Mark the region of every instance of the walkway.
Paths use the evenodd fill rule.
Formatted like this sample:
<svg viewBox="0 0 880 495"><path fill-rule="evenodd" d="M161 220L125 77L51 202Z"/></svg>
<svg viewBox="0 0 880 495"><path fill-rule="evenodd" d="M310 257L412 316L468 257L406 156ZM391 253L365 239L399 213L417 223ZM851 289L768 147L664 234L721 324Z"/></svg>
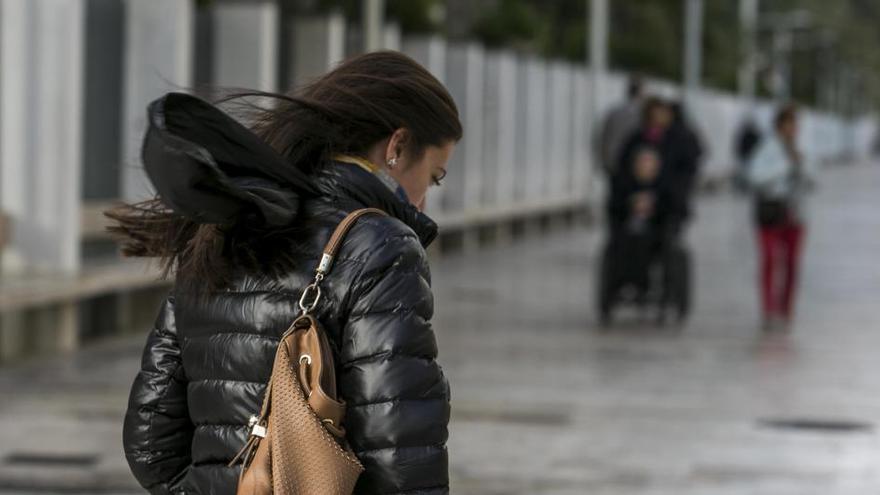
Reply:
<svg viewBox="0 0 880 495"><path fill-rule="evenodd" d="M746 204L738 196L718 195L699 202L699 218L688 235L696 258L697 288L695 311L685 328L658 329L622 315L620 325L605 332L596 329L592 292L599 237L597 230L561 233L463 257L444 259L434 267L441 359L453 385L454 415L450 445L455 495L631 495L863 495L880 491L880 432L869 427L880 426L880 282L880 214L880 166L830 168L824 174L809 231L798 321L792 335L763 336L758 330L754 251ZM100 344L71 357L0 369L0 493L16 493L15 485L41 494L79 486L85 493L138 493L121 454L121 416L143 340L141 335ZM53 463L10 462L10 453L67 455ZM778 428L775 420L806 420L826 429ZM866 430L839 431L827 421L865 423Z"/></svg>

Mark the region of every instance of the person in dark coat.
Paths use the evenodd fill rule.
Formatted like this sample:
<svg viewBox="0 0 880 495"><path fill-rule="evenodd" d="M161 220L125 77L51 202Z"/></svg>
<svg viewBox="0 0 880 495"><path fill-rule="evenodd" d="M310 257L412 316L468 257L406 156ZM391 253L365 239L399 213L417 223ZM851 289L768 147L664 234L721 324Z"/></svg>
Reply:
<svg viewBox="0 0 880 495"><path fill-rule="evenodd" d="M690 202L703 151L703 146L698 135L686 121L680 105L672 105L661 99L652 96L645 104L641 128L630 136L619 157L618 176L614 180L630 181L636 152L646 147L654 149L658 155L661 163L660 180L663 184L664 190L676 196L676 203L682 215L679 220L685 220L690 214Z"/></svg>
<svg viewBox="0 0 880 495"><path fill-rule="evenodd" d="M704 145L697 131L687 117L683 104L679 102L674 102L669 105L672 117L666 138L666 144L669 158L664 171L675 190L686 218L692 215L692 202L702 158L705 152Z"/></svg>
<svg viewBox="0 0 880 495"><path fill-rule="evenodd" d="M659 154L662 168L671 160L668 131L672 122L672 114L669 105L662 99L655 97L650 97L644 102L639 127L629 135L617 156L616 172L612 177L612 182L618 178L632 174L635 154L646 146L653 149Z"/></svg>
<svg viewBox="0 0 880 495"><path fill-rule="evenodd" d="M343 243L332 272L322 284L322 297L314 315L325 327L334 354L340 396L348 404L344 424L347 440L364 466L355 494L448 494L447 425L450 411L448 383L440 366L431 320L434 309L425 249L437 235L437 225L420 210L428 187L444 178L449 155L463 133L455 104L446 89L420 65L398 52L376 52L351 59L297 93L273 96L277 102L241 124L205 101L184 94L169 94L151 105L142 159L158 195L154 199L108 211L127 256L157 256L176 280L148 335L140 371L133 383L123 429L125 455L137 480L152 494L234 495L240 468L226 466L248 438L248 418L259 411L279 338L298 314L297 300L312 278L324 246L337 224L352 210L367 207L383 209L389 216L368 215L357 222ZM267 94L241 95L262 102Z"/></svg>

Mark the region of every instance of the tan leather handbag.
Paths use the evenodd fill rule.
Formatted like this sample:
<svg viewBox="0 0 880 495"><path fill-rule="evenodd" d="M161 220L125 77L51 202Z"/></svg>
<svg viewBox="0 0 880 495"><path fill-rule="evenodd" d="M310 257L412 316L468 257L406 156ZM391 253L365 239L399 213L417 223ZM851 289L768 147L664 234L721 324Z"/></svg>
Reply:
<svg viewBox="0 0 880 495"><path fill-rule="evenodd" d="M334 360L327 338L321 325L311 314L319 302L321 294L320 283L329 272L344 237L358 218L369 213L384 215L383 211L376 209L360 209L351 213L339 224L325 248L313 282L305 288L299 301L301 313L281 337L259 416L252 416L249 423L251 430L248 440L229 465L241 462L242 468L237 490L237 495L351 495L363 467L345 441L345 432L342 423L345 413L345 403L337 398Z"/></svg>

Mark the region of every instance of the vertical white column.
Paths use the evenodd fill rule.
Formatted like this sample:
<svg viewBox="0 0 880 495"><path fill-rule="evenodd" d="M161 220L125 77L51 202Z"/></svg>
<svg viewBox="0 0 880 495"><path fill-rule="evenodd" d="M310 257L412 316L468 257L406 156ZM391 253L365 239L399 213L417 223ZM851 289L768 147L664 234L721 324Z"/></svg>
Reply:
<svg viewBox="0 0 880 495"><path fill-rule="evenodd" d="M515 85L516 101L514 132L515 141L514 148L514 168L513 199L515 203L521 203L527 200L527 176L529 168L528 155L529 110L528 101L528 75L530 67L530 58L519 57L516 69L516 81Z"/></svg>
<svg viewBox="0 0 880 495"><path fill-rule="evenodd" d="M570 155L572 96L570 69L568 64L561 62L554 62L548 66L549 81L548 104L548 126L549 130L547 146L549 177L549 183L546 192L548 199L559 199L569 196L568 186L571 182L572 168L572 160Z"/></svg>
<svg viewBox="0 0 880 495"><path fill-rule="evenodd" d="M364 51L367 52L375 51L383 48L384 40L384 34L383 30L385 3L385 0L362 0L364 44Z"/></svg>
<svg viewBox="0 0 880 495"><path fill-rule="evenodd" d="M685 33L683 50L684 56L684 78L685 100L689 106L696 106L696 97L700 88L702 69L702 38L703 16L703 0L683 0L685 4Z"/></svg>
<svg viewBox="0 0 880 495"><path fill-rule="evenodd" d="M738 71L738 82L740 94L747 100L747 106L750 106L755 94L755 79L757 63L756 56L756 28L758 9L758 0L739 0L740 45L742 54Z"/></svg>
<svg viewBox="0 0 880 495"><path fill-rule="evenodd" d="M591 122L599 122L602 116L600 110L602 98L604 94L603 82L607 72L608 37L609 14L608 7L608 0L588 0L590 11L588 31L590 34L588 51L590 60L590 67L592 78L591 104L592 112Z"/></svg>
<svg viewBox="0 0 880 495"><path fill-rule="evenodd" d="M8 214L12 223L12 237L3 255L1 272L5 275L33 271L74 274L79 269L83 108L84 39L85 5L81 0L1 0L0 24L3 69L0 73L0 136L2 159L0 163L0 208Z"/></svg>
<svg viewBox="0 0 880 495"><path fill-rule="evenodd" d="M123 92L123 81L124 21L125 11L123 3L117 0L90 0L83 2L86 6L85 51L83 82L84 87L83 132L83 153L82 194L88 210L95 211L96 202L89 206L90 201L105 201L118 198L120 182L119 176L121 152L121 111ZM86 214L93 218L85 219L84 226L94 223L95 217L90 213ZM88 237L95 232L86 228L82 235Z"/></svg>
<svg viewBox="0 0 880 495"><path fill-rule="evenodd" d="M526 80L526 112L523 117L526 122L525 142L526 146L524 155L526 167L523 178L526 182L525 193L526 200L533 203L542 201L546 183L548 162L547 151L547 133L546 106L547 96L546 73L546 63L538 59L530 59L527 63Z"/></svg>
<svg viewBox="0 0 880 495"><path fill-rule="evenodd" d="M484 114L485 127L484 136L485 146L483 163L485 170L483 187L486 198L490 205L509 206L514 202L516 147L517 93L517 57L511 52L504 51L492 54L486 58L486 85L484 100Z"/></svg>
<svg viewBox="0 0 880 495"><path fill-rule="evenodd" d="M293 62L290 66L292 73L289 78L297 86L305 84L322 75L344 59L345 55L345 18L340 14L333 14L326 16L294 19L292 48Z"/></svg>
<svg viewBox="0 0 880 495"><path fill-rule="evenodd" d="M500 54L496 52L487 52L485 58L485 69L484 82L485 86L481 103L483 116L482 128L483 140L482 149L483 147L481 167L483 175L486 179L483 183L483 189L481 193L481 202L483 206L491 208L496 205L496 186L499 170L499 155L500 151L499 132L501 128L499 92L502 82L499 75L499 66Z"/></svg>
<svg viewBox="0 0 880 495"><path fill-rule="evenodd" d="M424 66L438 79L444 83L446 79L446 70L447 44L444 38L437 36L430 36L426 37L407 37L402 40L402 51Z"/></svg>
<svg viewBox="0 0 880 495"><path fill-rule="evenodd" d="M146 104L170 91L186 91L192 86L193 66L194 9L191 0L128 0L126 20L127 26L124 77L125 84L123 113L121 190L123 198L130 201L148 199L154 192L143 170L140 160L140 148L146 126Z"/></svg>
<svg viewBox="0 0 880 495"><path fill-rule="evenodd" d="M573 170L572 191L576 198L587 199L589 188L589 183L592 178L592 162L590 152L592 129L592 121L590 117L589 99L590 89L590 76L585 67L579 66L574 69L573 76L573 90L574 94L572 102L572 150L571 154L574 168Z"/></svg>
<svg viewBox="0 0 880 495"><path fill-rule="evenodd" d="M458 106L465 133L465 137L458 147L449 166L449 175L452 180L448 181L449 187L444 196L448 199L447 206L459 212L480 207L481 173L483 136L482 121L482 101L484 85L484 53L481 46L474 44L456 44L450 46L447 55L447 69L448 87Z"/></svg>
<svg viewBox="0 0 880 495"><path fill-rule="evenodd" d="M255 89L271 92L277 90L278 70L279 26L279 8L276 2L262 1L255 3L218 3L214 9L215 24L213 29L214 65L214 84L224 87Z"/></svg>
<svg viewBox="0 0 880 495"><path fill-rule="evenodd" d="M446 67L447 47L445 39L438 36L428 37L407 37L402 40L401 47L403 52L421 64L435 76L441 82L445 81L446 73ZM448 182L439 188L431 188L427 197L425 209L427 214L434 215L442 212L444 203L443 196L449 189ZM456 154L461 152L457 149Z"/></svg>
<svg viewBox="0 0 880 495"><path fill-rule="evenodd" d="M397 23L386 23L383 29L382 36L382 43L381 48L387 50L393 50L397 51L401 50L402 42L402 34L400 25Z"/></svg>
<svg viewBox="0 0 880 495"><path fill-rule="evenodd" d="M0 0L0 62L2 66L0 73L0 159L0 209L7 217L7 236L12 235L13 221L24 222L28 209L25 187L27 170L24 165L28 160L29 153L27 127L29 115L27 102L33 99L29 78L33 78L32 59L29 55L29 48L33 48L28 34L34 12L34 6L26 0ZM7 237L8 244L0 260L0 274L8 274L21 271L25 268L27 248L23 245L16 245L12 238Z"/></svg>

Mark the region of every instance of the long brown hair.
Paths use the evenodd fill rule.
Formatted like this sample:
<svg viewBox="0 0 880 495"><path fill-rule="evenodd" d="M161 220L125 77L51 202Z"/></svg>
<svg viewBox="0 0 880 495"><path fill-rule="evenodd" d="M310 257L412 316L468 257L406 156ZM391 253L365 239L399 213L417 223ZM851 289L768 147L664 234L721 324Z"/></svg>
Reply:
<svg viewBox="0 0 880 495"><path fill-rule="evenodd" d="M462 139L462 130L456 105L445 87L417 62L399 52L381 51L354 57L297 91L285 95L252 91L234 94L221 100L226 103L245 102L246 112L240 116L255 133L279 153L286 162L310 175L326 164L334 153L365 154L370 147L388 137L399 128L407 128L409 138L407 152L418 159L427 146L439 146ZM262 229L244 222L222 225L198 223L174 211L157 197L133 204L122 204L104 213L113 221L108 231L119 239L123 256L158 257L164 278L175 273L178 290L206 292L227 288L238 270L259 271L270 275L281 273L296 262L289 256L302 228L294 222L287 228ZM271 105L251 103L269 100Z"/></svg>

